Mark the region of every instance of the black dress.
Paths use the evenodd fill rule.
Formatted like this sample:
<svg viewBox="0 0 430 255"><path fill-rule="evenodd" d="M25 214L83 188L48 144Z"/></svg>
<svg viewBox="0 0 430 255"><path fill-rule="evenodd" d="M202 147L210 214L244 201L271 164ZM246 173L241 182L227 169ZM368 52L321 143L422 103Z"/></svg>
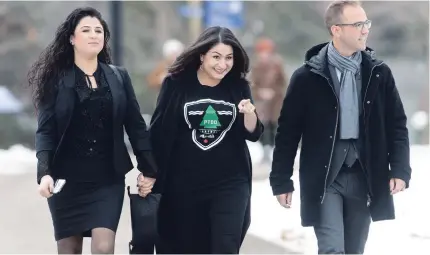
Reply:
<svg viewBox="0 0 430 255"><path fill-rule="evenodd" d="M94 74L98 86L97 90L89 87L89 78L75 65L76 97L74 111L68 128L63 138L63 145L58 153L58 157L53 176L54 179L65 179L66 183L62 191L48 199L49 208L52 215L56 241L73 236L79 236L90 237L92 228L107 228L116 232L122 210L125 187L124 176L118 176L115 172L113 166L113 122L112 97L110 89L102 70L98 68Z"/></svg>

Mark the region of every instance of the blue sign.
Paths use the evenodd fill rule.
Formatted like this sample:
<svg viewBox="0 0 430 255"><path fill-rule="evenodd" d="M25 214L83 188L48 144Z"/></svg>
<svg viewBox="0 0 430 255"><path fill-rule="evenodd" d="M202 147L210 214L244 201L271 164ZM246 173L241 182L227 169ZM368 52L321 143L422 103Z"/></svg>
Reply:
<svg viewBox="0 0 430 255"><path fill-rule="evenodd" d="M203 1L204 24L205 28L213 26L221 26L226 27L232 29L242 28L244 26L243 13L243 1L231 1Z"/></svg>
<svg viewBox="0 0 430 255"><path fill-rule="evenodd" d="M201 8L197 8L189 6L191 5L186 4L179 7L179 12L181 16L188 18L199 18L203 16L203 9Z"/></svg>

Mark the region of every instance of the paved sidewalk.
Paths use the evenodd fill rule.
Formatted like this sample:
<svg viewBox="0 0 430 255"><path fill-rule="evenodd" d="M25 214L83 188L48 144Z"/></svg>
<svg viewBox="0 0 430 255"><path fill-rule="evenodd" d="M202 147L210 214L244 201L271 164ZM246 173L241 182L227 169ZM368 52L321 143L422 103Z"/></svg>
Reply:
<svg viewBox="0 0 430 255"><path fill-rule="evenodd" d="M0 254L43 254L51 254L56 253L56 247L53 235L53 229L48 207L45 199L41 198L37 192L37 186L35 180L35 173L25 173L18 175L0 175L0 199L1 203L0 216ZM241 253L266 254L281 254L289 253L284 248L265 241L255 236L248 235L242 248ZM130 228L129 205L128 197L126 197L117 235L116 254L128 254L128 243L131 237ZM138 172L134 170L127 175L127 183L133 185ZM268 169L262 169L262 167L256 167L254 171L259 178L263 178ZM89 253L89 240L85 240L84 249L84 253Z"/></svg>

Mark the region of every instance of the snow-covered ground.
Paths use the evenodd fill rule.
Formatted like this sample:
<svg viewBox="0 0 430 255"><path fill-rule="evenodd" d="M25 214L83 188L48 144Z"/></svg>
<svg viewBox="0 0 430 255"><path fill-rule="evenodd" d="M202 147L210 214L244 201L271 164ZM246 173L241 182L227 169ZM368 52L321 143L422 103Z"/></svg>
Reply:
<svg viewBox="0 0 430 255"><path fill-rule="evenodd" d="M396 215L397 219L393 221L387 221L372 223L366 249L366 254L395 254L424 253L430 251L430 208L428 202L428 193L426 189L430 179L430 146L412 146L411 151L412 179L408 190L399 194L395 195ZM300 224L300 195L297 188L293 196L293 208L285 209L280 206L272 195L268 180L254 182L252 201L252 222L249 232L260 237L300 252L316 254L317 250L316 240L312 228L303 228ZM293 177L296 187L299 185L297 172Z"/></svg>
<svg viewBox="0 0 430 255"><path fill-rule="evenodd" d="M369 237L366 248L366 254L405 254L417 252L425 254L430 251L430 208L428 204L428 193L426 189L430 179L430 146L411 146L412 178L409 189L395 196L397 220L372 223ZM268 180L254 181L252 200L252 222L249 232L266 240L299 252L316 254L317 249L315 237L312 228L301 228L299 212L300 204L299 197L299 188L293 195L293 208L288 210L281 207L273 196ZM34 152L20 145L16 145L7 150L0 150L0 175L16 175L36 172L36 158ZM250 143L250 150L254 164L258 164L262 157L262 147L257 143ZM296 187L298 187L298 175L293 175Z"/></svg>
<svg viewBox="0 0 430 255"><path fill-rule="evenodd" d="M19 144L11 146L8 150L4 150L0 149L0 175L17 175L32 172L36 173L36 168L37 160L35 154L35 152Z"/></svg>

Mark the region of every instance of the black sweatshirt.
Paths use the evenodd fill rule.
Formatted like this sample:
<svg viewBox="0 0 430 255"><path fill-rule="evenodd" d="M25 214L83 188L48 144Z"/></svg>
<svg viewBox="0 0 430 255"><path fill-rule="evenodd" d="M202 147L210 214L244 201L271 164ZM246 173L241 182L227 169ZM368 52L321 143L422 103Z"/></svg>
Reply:
<svg viewBox="0 0 430 255"><path fill-rule="evenodd" d="M177 78L168 77L164 80L155 111L152 118L150 128L153 151L159 167L159 172L153 192L197 191L206 188L220 187L218 185L234 185L234 183L242 181L251 182L252 166L246 140L257 141L261 135L264 128L259 119L253 133L248 132L244 125L244 115L238 111L237 106L242 99L252 99L248 82L244 79L233 81L224 79L220 84L214 87L203 86L198 81L196 72Z"/></svg>

